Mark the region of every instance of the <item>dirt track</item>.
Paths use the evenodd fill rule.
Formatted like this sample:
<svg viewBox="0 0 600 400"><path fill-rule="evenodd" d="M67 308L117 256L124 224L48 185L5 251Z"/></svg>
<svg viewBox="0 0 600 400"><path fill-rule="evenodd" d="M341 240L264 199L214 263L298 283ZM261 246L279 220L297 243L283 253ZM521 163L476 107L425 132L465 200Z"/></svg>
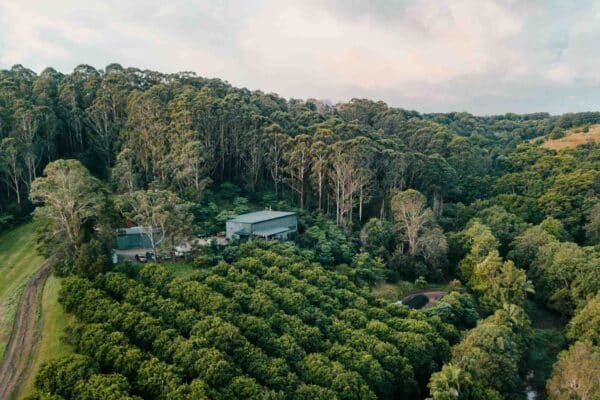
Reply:
<svg viewBox="0 0 600 400"><path fill-rule="evenodd" d="M24 290L19 301L11 335L5 351L4 358L0 364L0 399L5 400L13 398L17 393L23 377L30 364L33 349L36 339L37 310L40 306L39 299L46 280L50 272L50 264L46 263L31 277Z"/></svg>

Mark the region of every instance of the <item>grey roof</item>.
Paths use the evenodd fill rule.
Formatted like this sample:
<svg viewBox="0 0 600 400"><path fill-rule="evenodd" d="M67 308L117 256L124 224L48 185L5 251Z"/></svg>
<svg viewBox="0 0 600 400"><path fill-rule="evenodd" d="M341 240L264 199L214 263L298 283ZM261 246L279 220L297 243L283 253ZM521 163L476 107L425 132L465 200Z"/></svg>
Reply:
<svg viewBox="0 0 600 400"><path fill-rule="evenodd" d="M289 232L293 230L286 227L280 227L278 228L274 228L263 230L258 230L253 232L253 235L265 237L273 236L274 235Z"/></svg>
<svg viewBox="0 0 600 400"><path fill-rule="evenodd" d="M237 216L228 221L234 222L245 223L255 223L275 219L287 216L295 215L296 213L292 212L278 211L264 210L266 211L260 211L243 214Z"/></svg>
<svg viewBox="0 0 600 400"><path fill-rule="evenodd" d="M133 226L135 227L125 228L118 228L117 230L117 234L120 235L134 235L145 234L150 231L150 228L147 228L139 226ZM160 232L162 230L159 228L154 228L155 233L156 232Z"/></svg>

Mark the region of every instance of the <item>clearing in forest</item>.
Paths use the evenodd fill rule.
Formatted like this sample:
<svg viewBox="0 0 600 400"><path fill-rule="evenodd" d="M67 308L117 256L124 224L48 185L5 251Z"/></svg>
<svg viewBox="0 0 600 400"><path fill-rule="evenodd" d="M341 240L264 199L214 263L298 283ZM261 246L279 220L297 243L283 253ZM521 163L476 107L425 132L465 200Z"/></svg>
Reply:
<svg viewBox="0 0 600 400"><path fill-rule="evenodd" d="M591 142L600 143L600 124L590 125L588 132L584 132L584 129L581 127L569 129L563 138L546 140L541 144L542 147L553 150L559 150L567 148L573 148L579 145Z"/></svg>

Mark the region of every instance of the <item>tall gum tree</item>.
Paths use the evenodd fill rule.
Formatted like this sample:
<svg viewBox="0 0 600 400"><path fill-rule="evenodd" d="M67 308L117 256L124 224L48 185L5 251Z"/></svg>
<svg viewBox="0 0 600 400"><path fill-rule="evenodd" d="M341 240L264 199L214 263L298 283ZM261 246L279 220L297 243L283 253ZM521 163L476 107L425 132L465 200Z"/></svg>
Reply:
<svg viewBox="0 0 600 400"><path fill-rule="evenodd" d="M44 176L34 180L30 194L32 202L39 205L34 212L34 217L43 224L43 233L41 238L47 252L59 258L71 259L78 251L84 240L83 234L84 226L99 218L105 201L104 191L100 181L93 177L85 167L77 160L58 160L48 164L44 170Z"/></svg>
<svg viewBox="0 0 600 400"><path fill-rule="evenodd" d="M141 190L117 197L117 204L123 216L137 224L150 242L152 249L158 260L158 253L161 248L174 245L177 239L185 239L190 232L192 219L189 209L189 205L172 192L165 190Z"/></svg>
<svg viewBox="0 0 600 400"><path fill-rule="evenodd" d="M394 218L405 239L408 244L408 255L415 255L417 251L417 243L421 232L431 220L433 214L430 208L428 208L425 196L413 189L409 189L405 191L398 192L393 196L391 206Z"/></svg>

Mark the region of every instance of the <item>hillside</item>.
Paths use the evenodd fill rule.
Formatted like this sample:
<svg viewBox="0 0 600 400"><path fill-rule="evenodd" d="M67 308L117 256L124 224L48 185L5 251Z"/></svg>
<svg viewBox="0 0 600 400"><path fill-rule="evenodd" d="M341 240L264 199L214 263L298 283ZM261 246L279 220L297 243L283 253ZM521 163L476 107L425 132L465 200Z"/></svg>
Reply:
<svg viewBox="0 0 600 400"><path fill-rule="evenodd" d="M0 235L0 361L11 332L18 301L25 285L28 280L41 266L44 259L38 255L35 246L35 224L30 223Z"/></svg>
<svg viewBox="0 0 600 400"><path fill-rule="evenodd" d="M548 149L555 150L560 150L568 148L573 148L579 145L589 143L600 143L600 124L590 125L586 133L582 127L568 129L564 137L556 139L548 139L544 140L541 146Z"/></svg>
<svg viewBox="0 0 600 400"><path fill-rule="evenodd" d="M597 136L600 113L507 115L480 117L466 113L424 114L361 98L334 105L312 99L286 99L274 94L234 87L223 81L186 74L164 74L111 64L104 71L81 65L68 75L49 68L38 74L19 65L0 73L0 230L10 230L2 239L0 290L9 309L3 331L18 330L8 352L11 362L0 373L0 387L7 393L24 381L22 392L35 400L97 400L111 398L134 400L256 399L409 400L462 398L469 400L523 399L526 392L553 399L579 397L565 382L590 383L600 366L597 329L600 252L600 144L564 148L560 153L534 143L536 139L589 125ZM292 212L294 222L257 231L244 226L226 238L220 236L229 221L244 213L267 210ZM26 281L36 269L36 245L53 259L52 274L42 292L49 265L32 281ZM406 295L439 289L432 304L395 304ZM14 306L24 284L26 297ZM129 231L132 241L116 240ZM586 369L571 369L583 359ZM37 229L25 224L33 216Z"/></svg>

